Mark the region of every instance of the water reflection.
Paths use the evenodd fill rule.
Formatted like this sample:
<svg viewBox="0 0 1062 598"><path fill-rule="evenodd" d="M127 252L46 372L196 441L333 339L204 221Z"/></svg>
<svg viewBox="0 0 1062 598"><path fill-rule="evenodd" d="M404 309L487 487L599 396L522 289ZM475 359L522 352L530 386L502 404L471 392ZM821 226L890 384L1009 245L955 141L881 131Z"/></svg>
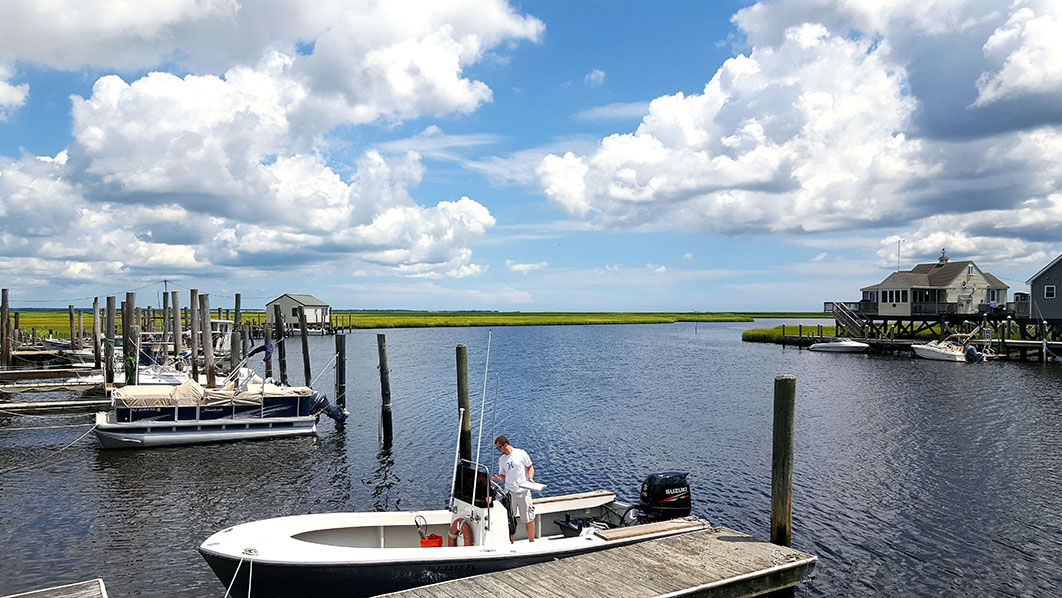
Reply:
<svg viewBox="0 0 1062 598"><path fill-rule="evenodd" d="M398 487L402 479L392 471L395 461L393 457L390 444L386 444L376 455L378 465L369 477L362 479L362 483L372 487L371 496L373 500L372 511L385 511L400 510L401 500L401 493Z"/></svg>

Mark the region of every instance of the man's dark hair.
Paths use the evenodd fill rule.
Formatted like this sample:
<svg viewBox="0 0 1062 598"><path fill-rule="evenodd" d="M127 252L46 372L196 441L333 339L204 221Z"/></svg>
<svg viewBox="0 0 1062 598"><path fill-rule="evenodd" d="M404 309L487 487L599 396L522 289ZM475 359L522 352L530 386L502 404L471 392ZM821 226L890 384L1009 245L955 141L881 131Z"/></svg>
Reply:
<svg viewBox="0 0 1062 598"><path fill-rule="evenodd" d="M506 436L502 435L496 438L494 442L495 446L504 446L510 443Z"/></svg>

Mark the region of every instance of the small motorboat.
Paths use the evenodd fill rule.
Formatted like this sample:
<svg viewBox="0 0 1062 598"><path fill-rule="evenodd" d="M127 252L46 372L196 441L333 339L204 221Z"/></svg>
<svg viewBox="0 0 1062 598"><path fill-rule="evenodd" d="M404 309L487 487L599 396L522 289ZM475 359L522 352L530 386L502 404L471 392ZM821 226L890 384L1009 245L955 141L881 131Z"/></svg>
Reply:
<svg viewBox="0 0 1062 598"><path fill-rule="evenodd" d="M867 351L869 348L869 344L846 338L840 337L828 342L823 342L815 343L809 346L809 350L816 351L829 352L858 353Z"/></svg>
<svg viewBox="0 0 1062 598"><path fill-rule="evenodd" d="M709 522L691 517L690 489L684 473L670 472L650 475L643 484L638 517L633 506L618 500L613 492L602 491L535 498L536 541L528 541L524 525L515 525L485 467L464 461L456 469L449 509L402 512L366 512L310 514L262 520L229 527L208 537L198 549L231 595L260 598L298 596L331 596L366 597L478 574L502 570L708 528Z"/></svg>
<svg viewBox="0 0 1062 598"><path fill-rule="evenodd" d="M955 334L941 340L936 340L923 344L913 344L911 347L916 356L931 360L955 362L978 362L996 357L989 347L984 347L979 351L974 345L969 344L970 334Z"/></svg>

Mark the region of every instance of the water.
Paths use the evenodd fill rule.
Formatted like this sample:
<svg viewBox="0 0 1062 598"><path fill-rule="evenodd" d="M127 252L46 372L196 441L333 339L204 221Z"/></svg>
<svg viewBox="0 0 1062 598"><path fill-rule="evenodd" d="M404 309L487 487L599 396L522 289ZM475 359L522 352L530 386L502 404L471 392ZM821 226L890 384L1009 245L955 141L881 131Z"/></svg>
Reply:
<svg viewBox="0 0 1062 598"><path fill-rule="evenodd" d="M798 376L793 527L794 546L821 557L806 594L813 596L1047 596L1058 592L1062 569L1062 367L1017 363L955 364L898 357L825 354L739 341L741 330L768 324L698 324L495 328L484 418L483 457L493 463L492 435L504 434L531 454L548 494L607 488L634 502L645 473L676 469L690 472L696 515L764 539L769 536L772 393L775 375L790 373ZM474 439L479 426L487 328L386 330L394 413L394 445L382 452L378 441L379 383L376 331L358 331L347 336L349 419L344 434L323 418L318 437L141 451L100 451L89 437L40 464L0 476L0 595L103 576L111 596L217 597L225 591L194 549L210 534L229 525L267 517L313 512L439 508L445 504L456 435L455 345L468 344ZM88 415L33 417L0 415L0 470L45 457L83 434L88 427L24 430L14 428L86 423ZM333 337L313 337L309 344L318 388L332 388ZM302 383L301 349L296 341L288 345L289 377Z"/></svg>

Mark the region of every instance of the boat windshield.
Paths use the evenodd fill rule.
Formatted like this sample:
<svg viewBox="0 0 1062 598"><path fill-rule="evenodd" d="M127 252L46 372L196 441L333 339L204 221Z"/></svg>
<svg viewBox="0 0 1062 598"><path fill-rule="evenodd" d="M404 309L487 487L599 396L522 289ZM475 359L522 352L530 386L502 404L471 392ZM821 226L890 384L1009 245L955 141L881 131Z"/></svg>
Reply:
<svg viewBox="0 0 1062 598"><path fill-rule="evenodd" d="M489 506L487 500L490 490L490 482L487 467L482 464L478 465L466 460L462 460L459 466L454 486L454 498L472 504L473 485L475 488L476 501L473 506L484 508Z"/></svg>

